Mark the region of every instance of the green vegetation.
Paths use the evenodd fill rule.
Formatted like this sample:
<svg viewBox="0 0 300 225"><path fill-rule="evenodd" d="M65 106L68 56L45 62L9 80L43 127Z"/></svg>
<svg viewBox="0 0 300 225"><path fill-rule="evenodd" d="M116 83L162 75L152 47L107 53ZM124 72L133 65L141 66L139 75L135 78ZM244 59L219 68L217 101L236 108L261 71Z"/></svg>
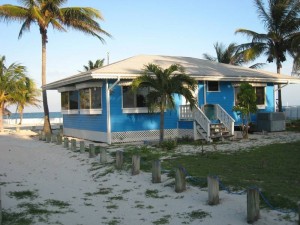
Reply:
<svg viewBox="0 0 300 225"><path fill-rule="evenodd" d="M100 188L97 192L89 193L91 192L85 193L86 196L101 195L106 195L110 193L111 193L112 189L113 188Z"/></svg>
<svg viewBox="0 0 300 225"><path fill-rule="evenodd" d="M170 215L166 215L161 218L157 220L152 222L152 223L156 225L165 224L169 224L169 219L172 217Z"/></svg>
<svg viewBox="0 0 300 225"><path fill-rule="evenodd" d="M84 71L88 71L94 69L101 68L104 64L104 60L106 59L98 59L94 62L93 63L90 59L88 62L88 65L84 65L84 67L83 65Z"/></svg>
<svg viewBox="0 0 300 225"><path fill-rule="evenodd" d="M37 190L33 191L28 190L24 191L19 191L9 192L9 197L13 197L17 199L18 200L24 199L28 199L32 200L38 197L38 195Z"/></svg>
<svg viewBox="0 0 300 225"><path fill-rule="evenodd" d="M145 193L145 196L148 198L161 198L170 197L167 195L159 195L159 194L158 190L153 190L147 189Z"/></svg>
<svg viewBox="0 0 300 225"><path fill-rule="evenodd" d="M133 92L137 92L139 88L148 88L151 90L147 95L145 100L145 104L148 108L150 113L156 111L160 112L160 131L159 140L160 142L164 141L164 118L165 110L175 108L175 103L174 94L178 94L184 96L187 102L189 102L191 107L196 106L196 100L193 93L196 89L197 85L197 81L193 78L185 74L184 69L181 65L174 64L165 69L155 64L151 64L145 65L144 72L142 75L133 80L132 87Z"/></svg>
<svg viewBox="0 0 300 225"><path fill-rule="evenodd" d="M234 190L243 190L250 186L256 185L261 189L263 193L275 207L296 208L296 203L299 199L300 193L299 185L300 181L300 142L277 144L262 147L246 152L238 152L230 154L214 152L208 153L204 155L195 155L179 156L175 159L164 161L162 165L163 168L172 170L180 164L188 171L191 176L202 179L193 180L197 186L200 182L202 188L206 183L207 174L218 175L224 184Z"/></svg>

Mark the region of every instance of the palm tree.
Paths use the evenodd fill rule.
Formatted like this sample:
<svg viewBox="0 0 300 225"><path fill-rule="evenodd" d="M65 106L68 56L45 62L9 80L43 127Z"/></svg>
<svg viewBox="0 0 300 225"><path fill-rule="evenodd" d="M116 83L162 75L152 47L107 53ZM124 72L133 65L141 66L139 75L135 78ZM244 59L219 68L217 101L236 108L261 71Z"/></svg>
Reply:
<svg viewBox="0 0 300 225"><path fill-rule="evenodd" d="M132 90L136 92L138 88L148 87L150 91L146 97L146 101L148 108L150 112L159 111L160 113L160 135L159 139L161 143L164 139L164 113L166 109L173 109L175 105L173 94L178 94L184 96L190 104L191 108L196 105L196 99L193 95L193 91L195 91L197 84L196 80L189 76L184 73L184 69L181 65L175 64L171 65L168 69L164 69L159 66L155 64L149 64L145 66L144 73L139 77L135 79L132 84Z"/></svg>
<svg viewBox="0 0 300 225"><path fill-rule="evenodd" d="M66 28L72 28L86 34L94 36L98 38L104 43L104 39L99 34L110 36L107 32L102 29L96 19L104 20L101 14L97 9L86 7L69 7L61 8L62 5L68 1L66 0L21 0L22 6L6 4L0 6L0 19L6 22L18 21L22 23L22 25L19 34L20 39L25 31L29 31L32 24L37 24L40 32L42 45L42 86L46 85L46 47L48 40L48 36L47 32L50 24L55 29L59 31L66 31ZM51 133L51 128L49 118L49 111L46 90L43 89L42 93L43 97L44 119L44 133Z"/></svg>
<svg viewBox="0 0 300 225"><path fill-rule="evenodd" d="M282 67L282 62L286 61L286 52L290 50L292 41L299 35L300 21L299 17L300 7L300 0L269 0L267 9L262 0L254 0L258 15L262 21L266 30L266 33L257 33L257 32L245 29L239 29L235 32L243 34L253 39L250 43L246 43L239 46L242 51L244 52L247 59L254 59L263 54L267 56L267 61L270 63L275 60L278 75ZM279 111L282 111L281 85L278 85L278 105Z"/></svg>
<svg viewBox="0 0 300 225"><path fill-rule="evenodd" d="M223 43L219 43L217 41L214 45L214 47L217 57L212 56L206 53L203 54L204 59L221 63L229 64L239 66L243 65L243 64L248 62L244 57L243 52L240 52L239 49L238 45L234 43L230 43L227 48L225 47ZM262 67L265 64L261 63L257 63L249 67L254 69Z"/></svg>
<svg viewBox="0 0 300 225"><path fill-rule="evenodd" d="M27 78L26 75L26 68L23 66L19 64L14 63L10 65L7 68L5 65L5 56L1 56L0 59L0 130L2 133L3 129L3 113L5 109L6 104L13 102L14 102L14 95L15 93L19 93L23 88Z"/></svg>
<svg viewBox="0 0 300 225"><path fill-rule="evenodd" d="M25 83L23 83L23 87L22 90L16 93L15 92L13 104L17 104L17 112L18 112L20 116L20 120L19 124L22 124L23 114L23 113L25 106L34 106L40 108L40 102L42 101L37 98L41 95L41 91L38 89L37 88L35 82L31 79L27 77Z"/></svg>
<svg viewBox="0 0 300 225"><path fill-rule="evenodd" d="M106 59L99 59L94 62L94 63L90 60L89 59L87 67L86 65L83 66L85 71L88 71L93 69L100 68L104 65L104 60Z"/></svg>

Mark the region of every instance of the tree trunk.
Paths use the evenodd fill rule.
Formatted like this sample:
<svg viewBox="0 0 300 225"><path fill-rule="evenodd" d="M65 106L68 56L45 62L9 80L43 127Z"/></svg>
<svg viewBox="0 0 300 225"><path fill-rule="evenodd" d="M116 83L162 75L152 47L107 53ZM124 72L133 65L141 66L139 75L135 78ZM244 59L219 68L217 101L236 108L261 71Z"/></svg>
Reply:
<svg viewBox="0 0 300 225"><path fill-rule="evenodd" d="M165 108L163 104L160 106L160 137L159 141L161 144L164 140L164 108ZM162 100L163 103L165 101L163 97Z"/></svg>
<svg viewBox="0 0 300 225"><path fill-rule="evenodd" d="M42 92L43 100L44 118L44 125L43 130L46 134L50 134L52 133L50 121L49 116L49 110L48 105L46 89L45 91L43 88ZM41 28L42 42L42 86L46 85L46 53L47 35L47 30L42 30Z"/></svg>
<svg viewBox="0 0 300 225"><path fill-rule="evenodd" d="M282 112L282 101L281 88L281 84L278 84L278 111L281 112ZM277 74L280 74L281 65L280 61L277 61Z"/></svg>
<svg viewBox="0 0 300 225"><path fill-rule="evenodd" d="M4 104L2 101L0 104L0 132L3 132L4 131L3 126L3 116L4 108Z"/></svg>
<svg viewBox="0 0 300 225"><path fill-rule="evenodd" d="M23 117L23 110L21 110L20 113L20 120L19 125L23 124L22 123Z"/></svg>

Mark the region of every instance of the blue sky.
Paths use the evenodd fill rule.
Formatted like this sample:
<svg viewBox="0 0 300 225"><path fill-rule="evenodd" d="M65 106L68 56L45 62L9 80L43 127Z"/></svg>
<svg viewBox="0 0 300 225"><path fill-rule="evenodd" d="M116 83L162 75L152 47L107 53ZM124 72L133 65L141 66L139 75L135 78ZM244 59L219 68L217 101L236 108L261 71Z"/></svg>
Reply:
<svg viewBox="0 0 300 225"><path fill-rule="evenodd" d="M204 52L215 56L213 44L218 41L227 45L232 42L239 43L247 42L247 38L233 33L238 28L246 28L264 33L264 27L257 15L253 0L228 0L224 1L216 0L205 1L201 0L145 0L141 1L133 0L69 0L67 6L88 6L100 10L106 21L100 23L103 29L112 34L113 38L105 38L107 44L102 44L97 38L85 35L79 32L71 30L66 32L53 31L51 27L48 32L49 40L47 47L47 82L51 82L77 73L90 60L94 61L100 58L106 58L109 51L110 63L139 54L148 54L185 56L201 58ZM31 30L18 39L20 24L16 22L7 24L3 22L0 25L0 55L6 55L7 64L14 62L20 62L27 67L29 75L40 85L41 81L41 40L38 28L32 25ZM294 85L283 90L283 105L300 105L300 101L294 93L299 90L300 85ZM48 97L50 111L60 111L60 103L59 94L55 91L50 91ZM291 74L292 59L283 64L282 74ZM263 70L276 72L275 63L266 65ZM17 0L1 0L1 4L18 4ZM34 109L30 108L25 111L41 111L41 109ZM258 62L266 62L266 58L262 57Z"/></svg>

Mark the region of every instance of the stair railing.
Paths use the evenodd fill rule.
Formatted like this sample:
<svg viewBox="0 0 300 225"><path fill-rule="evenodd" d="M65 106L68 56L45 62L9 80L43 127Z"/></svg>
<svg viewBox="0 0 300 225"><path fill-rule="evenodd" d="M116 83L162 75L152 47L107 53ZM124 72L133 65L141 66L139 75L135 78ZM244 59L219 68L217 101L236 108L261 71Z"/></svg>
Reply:
<svg viewBox="0 0 300 225"><path fill-rule="evenodd" d="M193 120L193 114L190 108L190 105L180 105L179 109L180 111L179 116L181 121L182 120Z"/></svg>
<svg viewBox="0 0 300 225"><path fill-rule="evenodd" d="M234 135L234 124L235 120L218 104L216 104L217 117L220 121L221 122L223 123L226 128L227 128L231 135Z"/></svg>
<svg viewBox="0 0 300 225"><path fill-rule="evenodd" d="M203 137L208 141L210 141L210 126L211 122L210 121L204 113L199 107L195 106L192 111L194 120L198 123L205 132L206 133L206 137Z"/></svg>

